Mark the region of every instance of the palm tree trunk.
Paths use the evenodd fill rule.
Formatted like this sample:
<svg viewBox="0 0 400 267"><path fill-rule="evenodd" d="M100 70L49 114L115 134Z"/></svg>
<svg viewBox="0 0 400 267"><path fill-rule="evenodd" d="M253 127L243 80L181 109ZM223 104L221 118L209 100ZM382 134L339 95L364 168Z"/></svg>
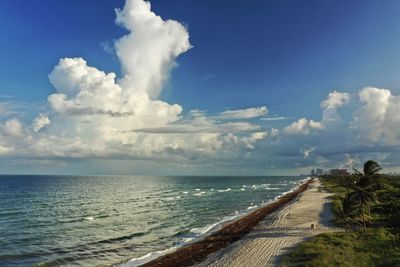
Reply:
<svg viewBox="0 0 400 267"><path fill-rule="evenodd" d="M361 205L362 214L362 218L363 222L364 231L365 233L366 229L365 214L364 207L362 206Z"/></svg>

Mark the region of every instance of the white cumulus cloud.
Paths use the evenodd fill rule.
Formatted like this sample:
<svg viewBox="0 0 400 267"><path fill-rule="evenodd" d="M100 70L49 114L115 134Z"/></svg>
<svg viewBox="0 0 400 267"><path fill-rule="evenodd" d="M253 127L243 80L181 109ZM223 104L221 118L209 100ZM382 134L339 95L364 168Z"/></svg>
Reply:
<svg viewBox="0 0 400 267"><path fill-rule="evenodd" d="M47 125L51 122L47 115L41 114L39 114L39 116L35 118L32 124L32 129L36 132L37 132L43 128L43 127Z"/></svg>
<svg viewBox="0 0 400 267"><path fill-rule="evenodd" d="M318 130L324 129L324 127L320 122L312 121L314 120L309 120L305 118L301 118L283 129L284 133L288 135L308 135L312 129L320 129Z"/></svg>
<svg viewBox="0 0 400 267"><path fill-rule="evenodd" d="M121 81L121 85L128 90L141 91L148 95L152 99L157 98L161 92L163 84L167 80L170 70L174 65L176 57L190 49L189 36L188 32L184 26L178 22L173 20L164 20L151 11L151 7L150 3L142 0L127 0L123 9L116 9L117 18L116 22L126 28L130 33L118 40L115 44L117 54L121 62L125 75Z"/></svg>
<svg viewBox="0 0 400 267"><path fill-rule="evenodd" d="M23 134L23 128L21 122L16 118L6 120L2 128L5 134L12 137L21 137Z"/></svg>
<svg viewBox="0 0 400 267"><path fill-rule="evenodd" d="M307 159L310 155L316 148L317 147L306 147L302 149L301 150L302 153L304 158Z"/></svg>
<svg viewBox="0 0 400 267"><path fill-rule="evenodd" d="M365 87L358 94L361 105L355 113L355 118L351 126L355 128L362 142L377 142L382 144L395 145L400 144L400 96L393 95L390 90L371 87Z"/></svg>
<svg viewBox="0 0 400 267"><path fill-rule="evenodd" d="M350 95L347 93L346 93L334 91L330 93L329 94L327 98L321 102L321 107L325 109L335 109L343 106L349 103L350 99Z"/></svg>

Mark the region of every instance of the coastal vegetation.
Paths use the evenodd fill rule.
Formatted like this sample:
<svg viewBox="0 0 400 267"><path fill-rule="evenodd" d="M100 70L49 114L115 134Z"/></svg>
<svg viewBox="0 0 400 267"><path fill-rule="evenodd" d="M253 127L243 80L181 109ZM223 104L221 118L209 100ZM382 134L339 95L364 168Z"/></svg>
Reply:
<svg viewBox="0 0 400 267"><path fill-rule="evenodd" d="M325 189L334 193L332 200L332 209L335 215L334 223L344 228L346 232L327 233L320 235L302 243L293 251L283 258L281 265L286 267L295 266L400 266L400 177L380 174L381 168L378 163L371 161L366 161L362 172L355 169L354 175L338 177L328 176L320 177Z"/></svg>

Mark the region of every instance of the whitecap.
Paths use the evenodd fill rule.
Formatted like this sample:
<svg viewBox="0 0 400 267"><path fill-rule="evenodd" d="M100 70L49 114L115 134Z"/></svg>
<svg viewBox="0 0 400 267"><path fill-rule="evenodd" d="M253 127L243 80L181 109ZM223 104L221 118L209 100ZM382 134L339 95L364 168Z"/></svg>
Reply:
<svg viewBox="0 0 400 267"><path fill-rule="evenodd" d="M176 247L172 247L164 250L153 252L151 252L143 256L136 258L134 258L123 264L119 265L119 267L134 267L142 265L152 260L161 256L172 252L176 250L178 248Z"/></svg>
<svg viewBox="0 0 400 267"><path fill-rule="evenodd" d="M190 232L200 236L200 235L204 235L205 234L215 227L220 224L220 222L216 222L218 223L214 223L203 227L196 228L192 228L190 231Z"/></svg>
<svg viewBox="0 0 400 267"><path fill-rule="evenodd" d="M231 188L228 188L224 190L218 190L218 192L226 192L231 191Z"/></svg>
<svg viewBox="0 0 400 267"><path fill-rule="evenodd" d="M94 220L94 217L85 217L84 220Z"/></svg>

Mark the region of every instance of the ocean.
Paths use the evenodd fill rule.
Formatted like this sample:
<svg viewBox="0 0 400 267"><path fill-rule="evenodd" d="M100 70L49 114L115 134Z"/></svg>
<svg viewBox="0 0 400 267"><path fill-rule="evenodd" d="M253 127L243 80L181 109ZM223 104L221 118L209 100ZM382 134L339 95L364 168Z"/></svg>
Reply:
<svg viewBox="0 0 400 267"><path fill-rule="evenodd" d="M243 215L275 199L284 193L295 188L303 178L282 176L246 177L196 177L192 176L166 177L138 176L78 176L0 175L0 266L29 266L39 264L45 264L53 266L67 265L80 266L95 266L116 264L130 260L129 266L137 265L187 243L192 242L219 228L223 223Z"/></svg>

